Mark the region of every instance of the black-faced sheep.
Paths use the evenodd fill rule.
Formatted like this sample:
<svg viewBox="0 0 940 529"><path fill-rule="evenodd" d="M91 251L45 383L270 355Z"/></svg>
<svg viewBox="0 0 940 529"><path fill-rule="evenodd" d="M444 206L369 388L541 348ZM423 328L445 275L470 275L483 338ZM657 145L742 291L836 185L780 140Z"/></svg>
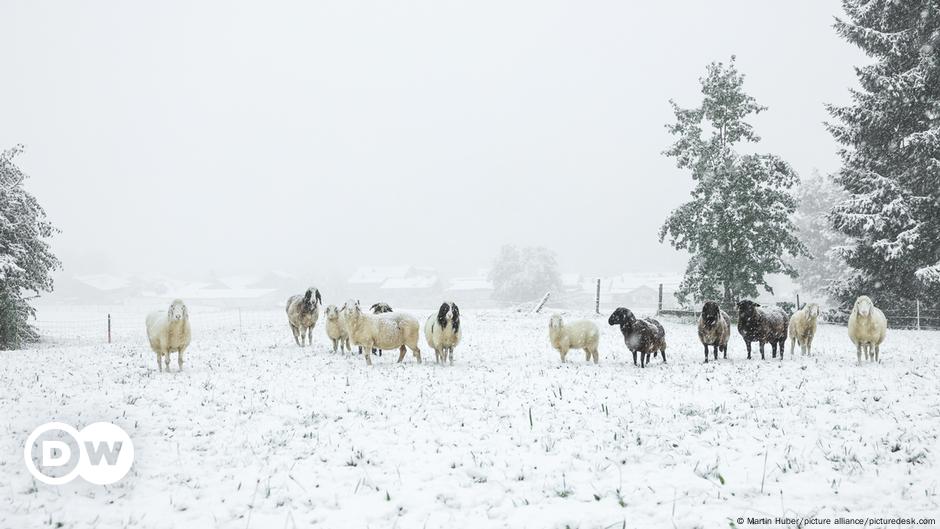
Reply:
<svg viewBox="0 0 940 529"><path fill-rule="evenodd" d="M459 344L461 337L461 326L459 310L456 304L452 302L444 302L436 315L432 314L426 321L424 329L428 345L435 350L436 362L443 363L449 359L450 364L453 365L453 350Z"/></svg>
<svg viewBox="0 0 940 529"><path fill-rule="evenodd" d="M713 346L713 356L714 360L718 359L719 348L723 354L723 358L727 359L727 348L730 335L730 318L725 312L721 310L718 304L709 300L704 304L699 318L697 327L700 340L704 347L705 363L709 362L708 361L709 346Z"/></svg>
<svg viewBox="0 0 940 529"><path fill-rule="evenodd" d="M651 355L661 352L663 363L666 363L666 352L665 331L662 325L656 320L652 318L637 319L629 308L619 307L610 315L608 322L610 326L619 325L626 345L633 355L634 365L637 365L637 353L640 352L640 366L645 368L650 361Z"/></svg>
<svg viewBox="0 0 940 529"><path fill-rule="evenodd" d="M866 360L880 361L880 345L885 339L887 328L887 320L883 312L875 306L868 296L863 295L858 297L854 305L848 321L848 333L851 340L856 345L858 362L861 362L863 350Z"/></svg>
<svg viewBox="0 0 940 529"><path fill-rule="evenodd" d="M345 354L351 350L348 331L338 308L334 305L329 305L325 310L325 316L326 320L325 325L326 334L333 344L333 352L336 353L338 349L342 349Z"/></svg>
<svg viewBox="0 0 940 529"><path fill-rule="evenodd" d="M550 318L549 335L551 344L560 354L561 362L566 362L566 357L570 349L584 349L587 361L593 360L596 365L599 360L598 346L599 342L599 330L593 322L586 320L578 320L565 324L560 314L555 314Z"/></svg>
<svg viewBox="0 0 940 529"><path fill-rule="evenodd" d="M770 343L772 348L772 357L776 358L778 347L780 351L780 359L783 360L783 354L787 333L787 325L788 319L785 313L779 308L764 309L754 301L748 300L742 300L737 303L738 313L738 330L746 345L748 354L747 358L751 360L751 342L755 341L759 342L761 357L765 359L764 348L764 343Z"/></svg>
<svg viewBox="0 0 940 529"><path fill-rule="evenodd" d="M377 302L371 306L370 310L375 314L389 313L394 311L389 304L382 302Z"/></svg>
<svg viewBox="0 0 940 529"><path fill-rule="evenodd" d="M812 343L817 327L817 321L820 311L819 306L815 303L809 303L793 314L790 318L788 331L791 341L791 355L794 355L796 343L799 343L801 350L801 354L811 354Z"/></svg>
<svg viewBox="0 0 940 529"><path fill-rule="evenodd" d="M403 313L397 312L375 315L364 313L357 302L352 308L347 308L347 326L349 330L351 342L362 347L367 365L372 366L371 356L373 348L381 350L400 349L400 354L398 362L402 362L406 352L406 348L411 350L418 362L421 363L421 353L418 346L419 324L413 316Z"/></svg>
<svg viewBox="0 0 940 529"><path fill-rule="evenodd" d="M183 367L184 359L183 353L191 342L191 330L188 318L188 309L182 300L176 299L171 304L168 311L158 311L150 313L146 319L146 327L150 346L157 356L158 370L163 371L164 367L169 370L170 353L176 351L178 355L178 366L181 371Z"/></svg>
<svg viewBox="0 0 940 529"><path fill-rule="evenodd" d="M286 311L289 323L296 343L301 347L312 344L312 333L319 316L319 306L321 302L321 297L319 291L314 287L309 287L303 295L295 295L290 297L287 302Z"/></svg>

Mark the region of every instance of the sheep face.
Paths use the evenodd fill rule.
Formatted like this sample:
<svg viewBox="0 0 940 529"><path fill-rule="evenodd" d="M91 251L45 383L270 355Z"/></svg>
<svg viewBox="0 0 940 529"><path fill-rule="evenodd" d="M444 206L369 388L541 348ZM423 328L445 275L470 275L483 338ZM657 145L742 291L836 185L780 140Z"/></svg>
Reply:
<svg viewBox="0 0 940 529"><path fill-rule="evenodd" d="M873 307L873 302L867 295L863 295L858 297L854 305L854 310L860 315L864 317L868 317Z"/></svg>
<svg viewBox="0 0 940 529"><path fill-rule="evenodd" d="M553 314L550 319L549 325L550 329L559 329L563 327L564 323L562 318L560 314Z"/></svg>
<svg viewBox="0 0 940 529"><path fill-rule="evenodd" d="M459 310L456 304L452 302L444 302L440 307L438 313L437 320L442 329L447 327L448 322L452 323L454 332L458 332L460 323L459 316Z"/></svg>
<svg viewBox="0 0 940 529"><path fill-rule="evenodd" d="M749 319L753 318L756 314L757 310L760 306L759 304L753 301L749 300L741 300L737 303L737 307L740 319Z"/></svg>
<svg viewBox="0 0 940 529"><path fill-rule="evenodd" d="M720 315L720 309L717 303L712 301L708 301L703 306L701 313L702 320L708 325L711 326L715 325Z"/></svg>
<svg viewBox="0 0 940 529"><path fill-rule="evenodd" d="M170 321L181 321L188 320L188 309L182 300L176 299L170 305L167 315L167 319Z"/></svg>
<svg viewBox="0 0 940 529"><path fill-rule="evenodd" d="M623 307L618 307L611 315L608 320L609 325L620 325L622 329L631 329L637 320L631 310Z"/></svg>
<svg viewBox="0 0 940 529"><path fill-rule="evenodd" d="M810 317L815 320L819 316L820 310L819 306L814 303L807 305L807 312Z"/></svg>
<svg viewBox="0 0 940 529"><path fill-rule="evenodd" d="M329 305L325 310L325 314L328 320L334 321L339 318L339 309L334 305Z"/></svg>
<svg viewBox="0 0 940 529"><path fill-rule="evenodd" d="M390 313L394 310L386 303L382 302L378 302L371 306L370 310L371 310L373 314L377 314Z"/></svg>
<svg viewBox="0 0 940 529"><path fill-rule="evenodd" d="M305 292L303 300L303 312L307 313L309 312L313 312L322 300L319 291L314 287L310 287Z"/></svg>

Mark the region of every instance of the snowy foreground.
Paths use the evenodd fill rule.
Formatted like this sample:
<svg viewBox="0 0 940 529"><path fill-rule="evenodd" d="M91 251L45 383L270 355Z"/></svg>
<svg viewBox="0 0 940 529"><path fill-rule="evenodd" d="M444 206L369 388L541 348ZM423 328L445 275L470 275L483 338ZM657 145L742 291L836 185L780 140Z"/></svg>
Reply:
<svg viewBox="0 0 940 529"><path fill-rule="evenodd" d="M417 365L410 353L402 365L388 352L369 370L361 357L330 353L320 321L313 349L295 347L286 324L270 324L259 330L200 329L194 314L194 340L184 372L158 373L140 324L140 338L111 345L57 345L0 354L0 419L4 432L0 452L0 527L306 527L316 523L326 527L749 527L737 517L814 516L937 516L940 409L940 332L890 331L879 365L858 365L844 327L821 326L813 358L791 357L748 361L736 331L728 360L704 365L693 325L666 321L669 364L635 369L618 331L597 318L602 332L601 365L589 365L575 352L564 366L547 342L547 315L468 311L463 320L465 342L456 350L454 367L435 366L433 351L424 349L425 364ZM128 477L114 486L100 487L78 480L59 488L34 481L23 466L22 446L31 429L53 419L79 426L108 420L126 429L136 446L136 461Z"/></svg>

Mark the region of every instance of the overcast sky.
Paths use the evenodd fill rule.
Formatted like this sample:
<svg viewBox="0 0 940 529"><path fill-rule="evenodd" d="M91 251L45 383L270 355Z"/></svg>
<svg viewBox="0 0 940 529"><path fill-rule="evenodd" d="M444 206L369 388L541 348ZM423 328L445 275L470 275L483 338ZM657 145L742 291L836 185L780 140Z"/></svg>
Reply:
<svg viewBox="0 0 940 529"><path fill-rule="evenodd" d="M200 274L207 272L238 273L277 269L308 273L336 273L359 264L422 264L460 275L488 265L501 243L546 245L557 251L562 268L590 274L684 269L685 256L657 242L657 231L668 212L687 198L692 179L661 154L671 141L663 126L672 119L668 98L688 107L699 103L699 79L707 63L736 54L749 92L770 110L752 121L763 138L760 150L780 154L802 174L835 171L837 146L823 127L825 102L846 102L862 53L837 37L830 25L841 10L837 0L666 2L634 1L296 2L89 2L13 0L0 3L0 149L22 142L28 149L18 162L31 176L28 184L62 232L53 242L68 272Z"/></svg>

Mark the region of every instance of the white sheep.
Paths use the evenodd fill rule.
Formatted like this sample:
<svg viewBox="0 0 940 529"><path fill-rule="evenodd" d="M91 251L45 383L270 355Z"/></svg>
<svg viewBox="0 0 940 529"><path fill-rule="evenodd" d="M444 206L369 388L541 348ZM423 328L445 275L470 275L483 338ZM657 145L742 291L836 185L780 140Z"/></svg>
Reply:
<svg viewBox="0 0 940 529"><path fill-rule="evenodd" d="M333 352L336 353L338 349L342 349L344 353L348 353L352 347L350 347L349 334L343 316L335 305L329 305L325 310L325 315L326 319L325 326L326 333L333 345Z"/></svg>
<svg viewBox="0 0 940 529"><path fill-rule="evenodd" d="M858 362L861 362L863 349L867 360L879 361L880 345L886 336L887 326L887 320L883 312L875 306L869 296L863 295L858 297L849 316L848 325L848 333L851 340L856 346Z"/></svg>
<svg viewBox="0 0 940 529"><path fill-rule="evenodd" d="M793 314L790 318L788 331L791 341L791 355L795 354L795 345L799 343L801 350L801 354L812 354L812 343L817 327L817 321L820 309L817 303L809 303Z"/></svg>
<svg viewBox="0 0 940 529"><path fill-rule="evenodd" d="M459 310L456 304L452 302L444 302L436 315L432 314L426 321L424 329L428 345L435 350L436 363L442 363L448 360L453 366L453 350L459 344L461 337L461 332Z"/></svg>
<svg viewBox="0 0 940 529"><path fill-rule="evenodd" d="M367 365L372 366L371 356L373 348L384 350L400 349L398 362L401 363L406 353L406 347L412 351L418 363L421 363L421 354L418 344L419 326L418 322L413 316L400 312L396 312L374 315L363 312L357 300L351 308L347 306L347 324L351 341L355 344L362 347Z"/></svg>
<svg viewBox="0 0 940 529"><path fill-rule="evenodd" d="M565 324L560 314L555 314L550 318L549 333L551 344L560 354L561 361L566 363L566 357L569 349L581 349L585 351L587 361L593 360L595 364L598 363L599 357L598 349L599 337L599 330L593 322L586 320L578 320Z"/></svg>
<svg viewBox="0 0 940 529"><path fill-rule="evenodd" d="M178 352L178 366L182 371L184 360L184 352L191 342L191 329L188 318L188 309L182 300L176 299L170 305L168 311L156 311L149 314L146 319L146 327L150 346L157 356L158 369L162 372L165 366L169 372L170 352Z"/></svg>
<svg viewBox="0 0 940 529"><path fill-rule="evenodd" d="M312 334L319 316L319 306L321 302L320 292L314 287L309 287L303 295L294 295L287 300L286 311L289 323L294 339L298 346L312 345Z"/></svg>

